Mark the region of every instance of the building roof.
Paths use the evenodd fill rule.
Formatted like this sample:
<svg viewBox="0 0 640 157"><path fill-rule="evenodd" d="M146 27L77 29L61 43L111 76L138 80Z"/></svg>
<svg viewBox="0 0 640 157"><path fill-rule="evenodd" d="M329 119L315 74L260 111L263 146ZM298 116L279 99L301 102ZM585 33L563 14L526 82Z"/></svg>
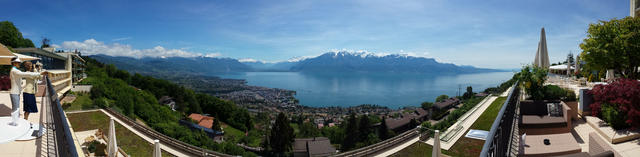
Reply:
<svg viewBox="0 0 640 157"><path fill-rule="evenodd" d="M481 93L476 93L475 96L480 97L488 96L488 94L483 92L479 92Z"/></svg>
<svg viewBox="0 0 640 157"><path fill-rule="evenodd" d="M417 108L416 111L420 116L421 117L426 116L428 112L422 108Z"/></svg>
<svg viewBox="0 0 640 157"><path fill-rule="evenodd" d="M568 66L570 68L568 69L574 69L574 68L573 66L569 66L565 65L566 64L562 64L558 65L550 66L549 69L556 70L566 70Z"/></svg>
<svg viewBox="0 0 640 157"><path fill-rule="evenodd" d="M414 113L403 113L400 118L393 118L385 119L386 124L389 129L395 129L401 127L410 123L411 119L415 119L417 120L422 118L428 115L428 112L425 110L421 108L417 108Z"/></svg>
<svg viewBox="0 0 640 157"><path fill-rule="evenodd" d="M59 54L42 49L38 48L14 48L13 50L17 53L25 53L30 52L46 56L62 60L66 60L67 59L66 56L63 56Z"/></svg>
<svg viewBox="0 0 640 157"><path fill-rule="evenodd" d="M208 128L211 128L213 123L214 117L206 116L200 114L194 113L188 116L193 120L198 122L198 125Z"/></svg>
<svg viewBox="0 0 640 157"><path fill-rule="evenodd" d="M459 103L459 99L457 98L451 98L447 99L441 102L435 102L433 106L439 109L446 108L446 107L450 107L452 105L457 105Z"/></svg>
<svg viewBox="0 0 640 157"><path fill-rule="evenodd" d="M323 140L311 141L307 143L308 145L308 150L309 156L328 156L336 152L336 149L331 145L330 140L325 138L327 140Z"/></svg>
<svg viewBox="0 0 640 157"><path fill-rule="evenodd" d="M330 140L326 137L315 137L313 138L296 138L294 141L293 147L293 151L298 153L302 153L306 152L310 156L328 156L336 152L336 149L331 145Z"/></svg>

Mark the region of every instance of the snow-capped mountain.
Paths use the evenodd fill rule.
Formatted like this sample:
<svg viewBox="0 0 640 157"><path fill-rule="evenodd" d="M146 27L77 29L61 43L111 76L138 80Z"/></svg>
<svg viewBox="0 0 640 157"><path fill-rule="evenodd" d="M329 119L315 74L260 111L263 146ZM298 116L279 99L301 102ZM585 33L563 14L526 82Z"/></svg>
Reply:
<svg viewBox="0 0 640 157"><path fill-rule="evenodd" d="M348 52L343 51L339 52L329 52L313 58L308 58L300 61L295 65L291 67L291 71L327 72L399 72L422 73L467 73L480 72L497 71L490 69L484 69L467 66L460 66L448 63L440 63L432 58L419 57L406 54L380 54L364 52Z"/></svg>
<svg viewBox="0 0 640 157"><path fill-rule="evenodd" d="M179 57L157 58L142 58L138 59L129 57L115 57L103 55L95 55L91 57L108 64L115 64L120 68L135 72L150 72L160 69L188 72L203 73L237 72L256 71L288 71L311 72L397 72L420 73L468 73L498 71L500 70L476 68L471 66L460 66L449 63L441 63L432 58L421 57L404 54L384 54L364 52L350 52L342 51L340 52L328 52L318 56L312 57L295 57L286 61L278 62L266 62L253 59L240 59L201 57L183 58Z"/></svg>

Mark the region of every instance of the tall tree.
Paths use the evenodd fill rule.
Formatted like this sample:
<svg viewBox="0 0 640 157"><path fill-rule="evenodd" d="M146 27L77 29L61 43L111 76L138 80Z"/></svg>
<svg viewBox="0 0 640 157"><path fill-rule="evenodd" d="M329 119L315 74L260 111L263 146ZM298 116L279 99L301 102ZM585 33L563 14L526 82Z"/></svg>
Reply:
<svg viewBox="0 0 640 157"><path fill-rule="evenodd" d="M304 122L300 125L299 133L298 135L300 135L299 138L302 137L302 138L311 137L317 137L320 133L316 126L315 126L310 122ZM297 137L299 136L295 136Z"/></svg>
<svg viewBox="0 0 640 157"><path fill-rule="evenodd" d="M47 48L51 46L51 44L50 46L51 40L49 38L43 37L41 41L41 48Z"/></svg>
<svg viewBox="0 0 640 157"><path fill-rule="evenodd" d="M272 152L280 154L283 154L288 151L291 150L292 144L294 140L294 134L293 129L290 125L289 122L290 123L288 119L284 113L280 113L276 119L276 121L271 131L270 139L269 139Z"/></svg>
<svg viewBox="0 0 640 157"><path fill-rule="evenodd" d="M25 47L34 47L34 46L33 42L29 39L23 38L22 33L16 28L12 22L7 21L4 21L0 22L0 43L4 44L6 46L14 48Z"/></svg>
<svg viewBox="0 0 640 157"><path fill-rule="evenodd" d="M621 19L613 19L609 21L600 21L597 23L590 24L587 32L587 36L580 45L580 47L583 51L579 58L587 63L585 68L601 71L605 71L608 69L613 69L624 77L636 79L640 78L638 68L640 65L640 17L628 17Z"/></svg>
<svg viewBox="0 0 640 157"><path fill-rule="evenodd" d="M473 95L473 91L472 86L468 86L466 87L466 91L463 95L463 98L467 99L472 97Z"/></svg>
<svg viewBox="0 0 640 157"><path fill-rule="evenodd" d="M368 116L369 115L363 114L365 115L360 116L359 127L358 125L360 137L358 141L361 142L367 140L369 134L372 132L371 127L370 120Z"/></svg>
<svg viewBox="0 0 640 157"><path fill-rule="evenodd" d="M449 98L449 96L447 95L441 95L436 98L436 102L441 102Z"/></svg>
<svg viewBox="0 0 640 157"><path fill-rule="evenodd" d="M432 102L423 102L422 104L421 102L421 106L424 110L428 110L432 108L431 107L433 106L433 103Z"/></svg>
<svg viewBox="0 0 640 157"><path fill-rule="evenodd" d="M410 128L415 128L418 124L418 123L415 119L411 119L408 125Z"/></svg>
<svg viewBox="0 0 640 157"><path fill-rule="evenodd" d="M219 117L215 116L217 117L214 117L214 121L212 123L212 128L210 128L217 131L221 131L221 126L219 121Z"/></svg>
<svg viewBox="0 0 640 157"><path fill-rule="evenodd" d="M354 148L357 142L359 137L358 126L356 115L353 111L349 116L348 120L347 121L345 130L346 134L345 138L342 145L342 149L346 151L351 149Z"/></svg>
<svg viewBox="0 0 640 157"><path fill-rule="evenodd" d="M382 141L383 140L387 139L389 135L388 127L386 123L386 117L383 117L380 125L378 128L378 131L379 137Z"/></svg>
<svg viewBox="0 0 640 157"><path fill-rule="evenodd" d="M573 65L574 61L574 57L572 53L569 53L567 56L567 63L570 63L568 64Z"/></svg>

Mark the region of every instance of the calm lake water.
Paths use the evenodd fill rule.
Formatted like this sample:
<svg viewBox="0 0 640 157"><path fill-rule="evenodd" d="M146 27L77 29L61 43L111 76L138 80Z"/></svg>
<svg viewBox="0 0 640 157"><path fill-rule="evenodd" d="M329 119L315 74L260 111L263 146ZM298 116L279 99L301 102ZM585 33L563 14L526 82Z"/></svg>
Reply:
<svg viewBox="0 0 640 157"><path fill-rule="evenodd" d="M405 106L418 106L425 101L434 101L437 96L444 94L451 96L455 96L458 91L458 86L463 94L467 86L472 86L475 93L481 91L487 88L496 86L512 77L513 72L499 72L468 74L448 75L422 74L373 73L334 73L314 74L295 72L247 72L241 73L218 75L219 77L226 78L245 79L251 85L293 90L297 91L296 97L300 100L301 105L318 107L325 106L353 106L363 104L374 104L397 108Z"/></svg>

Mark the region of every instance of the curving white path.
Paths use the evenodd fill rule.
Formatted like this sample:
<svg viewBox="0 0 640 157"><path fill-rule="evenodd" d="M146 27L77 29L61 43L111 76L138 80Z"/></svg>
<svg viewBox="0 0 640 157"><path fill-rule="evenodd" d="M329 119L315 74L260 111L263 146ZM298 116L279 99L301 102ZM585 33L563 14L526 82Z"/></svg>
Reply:
<svg viewBox="0 0 640 157"><path fill-rule="evenodd" d="M480 116L490 105L492 103L499 97L496 96L492 96L487 98L481 102L479 108L474 112L464 121L459 121L451 126L456 126L462 123L463 128L460 132L456 134L456 136L448 142L440 142L441 149L449 150L464 134L470 127ZM396 147L389 149L376 155L376 157L384 157L389 156L395 153L400 151L416 142L419 142L419 136L414 138L406 141L406 142L396 146ZM499 96L502 97L507 96L509 92L513 89L511 87ZM434 139L432 138L423 143L433 145ZM451 127L448 129L452 129L455 127Z"/></svg>

